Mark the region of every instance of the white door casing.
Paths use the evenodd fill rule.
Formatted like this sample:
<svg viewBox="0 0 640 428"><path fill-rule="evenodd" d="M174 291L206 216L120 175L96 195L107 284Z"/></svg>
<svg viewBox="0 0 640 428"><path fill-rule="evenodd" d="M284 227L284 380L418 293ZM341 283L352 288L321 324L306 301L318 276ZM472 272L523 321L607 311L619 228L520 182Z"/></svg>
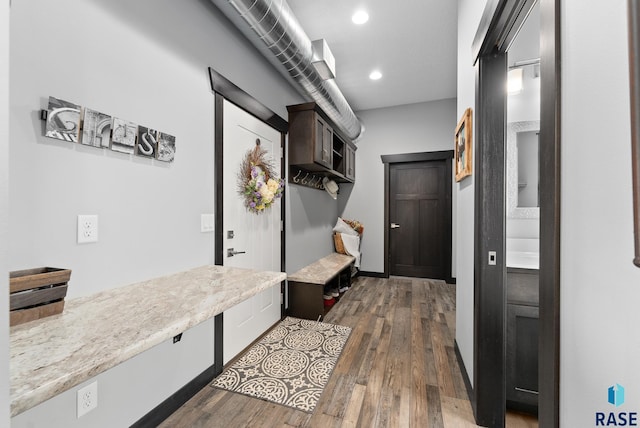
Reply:
<svg viewBox="0 0 640 428"><path fill-rule="evenodd" d="M281 133L225 99L223 107L223 239L223 265L227 266L272 271L281 271L281 200L275 201L273 205L260 215L250 212L244 207L243 196L238 193L238 175L241 163L249 150L254 149L259 138L260 146L272 156L274 170L279 172L281 168ZM225 364L280 319L280 284L268 289L224 312L223 331L223 364ZM244 252L231 257L227 257L227 251L232 248L238 252ZM229 231L233 231L233 238L229 237Z"/></svg>

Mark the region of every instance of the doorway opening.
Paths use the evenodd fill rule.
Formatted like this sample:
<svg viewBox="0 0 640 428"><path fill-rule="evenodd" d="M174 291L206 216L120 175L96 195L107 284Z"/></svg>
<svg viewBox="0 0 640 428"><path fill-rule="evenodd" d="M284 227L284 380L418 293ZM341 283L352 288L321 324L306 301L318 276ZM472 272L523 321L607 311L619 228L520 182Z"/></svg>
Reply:
<svg viewBox="0 0 640 428"><path fill-rule="evenodd" d="M477 68L476 89L476 172L474 240L475 244L474 283L474 374L472 405L477 423L486 426L504 426L506 396L506 250L505 215L506 115L507 51L538 0L494 0L487 4L472 47L474 62ZM559 299L560 275L560 53L560 0L539 0L540 14L540 118L539 153L540 254L539 267L538 417L540 426L559 427ZM489 251L496 251L497 261L494 266L488 263Z"/></svg>
<svg viewBox="0 0 640 428"><path fill-rule="evenodd" d="M272 137L278 150L284 146L286 134L288 130L288 123L257 100L216 71L209 67L211 88L215 95L215 157L214 171L215 175L214 198L215 205L214 210L214 264L219 265L225 265L225 259L231 255L224 248L231 234L225 228L224 194L225 190L225 152L224 148L225 136L225 104L228 110L235 109L256 118L263 125L273 129L275 133L279 135L279 142L277 137ZM223 368L224 354L224 318L222 313L215 317L215 342L214 346L215 370L215 375L221 374ZM285 234L283 225L285 220L285 194L280 203L280 218L282 222L279 229L280 270L285 272ZM285 179L286 163L282 158L279 173ZM280 317L284 317L284 300L280 302ZM284 281L280 287L280 293L284 295L285 287ZM233 177L235 183L235 174L226 174L226 178ZM233 187L226 186L227 194Z"/></svg>

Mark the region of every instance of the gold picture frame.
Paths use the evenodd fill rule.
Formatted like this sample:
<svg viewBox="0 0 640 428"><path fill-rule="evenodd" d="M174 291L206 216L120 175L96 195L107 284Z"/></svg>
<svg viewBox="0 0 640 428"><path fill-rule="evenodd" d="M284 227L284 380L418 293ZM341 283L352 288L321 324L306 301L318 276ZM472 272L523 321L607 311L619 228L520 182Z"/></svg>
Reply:
<svg viewBox="0 0 640 428"><path fill-rule="evenodd" d="M454 141L455 147L455 155L454 159L455 163L455 176L456 182L459 182L472 174L473 157L472 142L472 108L467 108L457 125L455 131L455 137Z"/></svg>

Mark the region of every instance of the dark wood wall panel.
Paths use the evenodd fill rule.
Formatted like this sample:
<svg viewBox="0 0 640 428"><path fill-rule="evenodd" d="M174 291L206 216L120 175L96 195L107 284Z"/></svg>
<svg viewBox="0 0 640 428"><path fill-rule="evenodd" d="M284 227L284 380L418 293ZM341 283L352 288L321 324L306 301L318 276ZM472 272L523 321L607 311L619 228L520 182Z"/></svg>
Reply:
<svg viewBox="0 0 640 428"><path fill-rule="evenodd" d="M560 375L560 263L561 155L561 101L560 0L540 0L541 32L541 115L540 140L540 163L545 166L545 173L540 175L540 245L539 320L540 324L539 355L539 422L541 427L559 427L560 391L559 383Z"/></svg>
<svg viewBox="0 0 640 428"><path fill-rule="evenodd" d="M504 426L506 396L505 357L505 320L506 290L505 251L505 129L506 99L504 90L507 74L507 53L496 53L480 57L477 74L476 115L477 132L475 162L475 185L474 236L475 249L474 274L474 379L476 424L492 427ZM497 255L496 265L488 265L488 251L495 251Z"/></svg>

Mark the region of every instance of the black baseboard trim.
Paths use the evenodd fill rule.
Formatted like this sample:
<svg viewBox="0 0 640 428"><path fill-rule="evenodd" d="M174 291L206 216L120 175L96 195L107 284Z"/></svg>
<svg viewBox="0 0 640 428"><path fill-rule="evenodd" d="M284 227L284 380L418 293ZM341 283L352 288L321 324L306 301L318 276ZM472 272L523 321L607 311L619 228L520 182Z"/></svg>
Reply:
<svg viewBox="0 0 640 428"><path fill-rule="evenodd" d="M366 277L381 278L388 278L388 276L383 273L376 272L362 271L358 271L357 277L358 276Z"/></svg>
<svg viewBox="0 0 640 428"><path fill-rule="evenodd" d="M216 366L212 365L199 375L144 416L130 426L133 428L137 428L156 427L182 406L213 380L215 376Z"/></svg>
<svg viewBox="0 0 640 428"><path fill-rule="evenodd" d="M457 340L454 339L454 349L456 357L464 382L467 393L469 400L473 405L475 404L473 387L471 385L470 379L458 346ZM475 414L475 408L474 410L474 416Z"/></svg>
<svg viewBox="0 0 640 428"><path fill-rule="evenodd" d="M358 271L358 272L355 277L365 277L380 278L384 278L388 279L389 277L390 276L382 272ZM455 277L449 277L445 279L444 279L446 283L455 285L457 283Z"/></svg>

